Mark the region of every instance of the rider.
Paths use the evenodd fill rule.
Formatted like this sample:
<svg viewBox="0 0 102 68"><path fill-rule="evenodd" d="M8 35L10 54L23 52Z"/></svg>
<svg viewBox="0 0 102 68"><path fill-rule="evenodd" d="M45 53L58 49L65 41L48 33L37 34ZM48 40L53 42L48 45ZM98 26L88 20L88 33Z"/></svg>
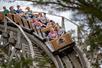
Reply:
<svg viewBox="0 0 102 68"><path fill-rule="evenodd" d="M4 9L3 14L4 15L6 16L9 12L9 11L4 5L3 7L3 11Z"/></svg>
<svg viewBox="0 0 102 68"><path fill-rule="evenodd" d="M10 13L16 14L16 11L12 5L9 9L10 9Z"/></svg>
<svg viewBox="0 0 102 68"><path fill-rule="evenodd" d="M16 13L17 13L20 14L18 13L23 13L22 9L20 9L20 5L17 5L17 8Z"/></svg>
<svg viewBox="0 0 102 68"><path fill-rule="evenodd" d="M33 18L32 11L30 8L31 7L26 7L26 11L27 10L25 14L27 19L32 18Z"/></svg>
<svg viewBox="0 0 102 68"><path fill-rule="evenodd" d="M49 40L51 40L58 37L57 31L54 30L54 28L51 28L49 33L48 34Z"/></svg>

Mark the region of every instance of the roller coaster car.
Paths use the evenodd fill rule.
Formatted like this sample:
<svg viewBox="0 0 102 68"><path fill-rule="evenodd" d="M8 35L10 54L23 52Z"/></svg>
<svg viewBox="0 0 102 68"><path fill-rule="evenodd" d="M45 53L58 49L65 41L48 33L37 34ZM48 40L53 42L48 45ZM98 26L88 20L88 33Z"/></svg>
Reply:
<svg viewBox="0 0 102 68"><path fill-rule="evenodd" d="M51 40L50 42L53 49L54 49L53 54L58 54L66 50L72 49L75 44L75 41L74 43L69 33L67 33L63 35L57 39Z"/></svg>
<svg viewBox="0 0 102 68"><path fill-rule="evenodd" d="M30 32L34 31L34 29L30 21L23 18L19 15L17 14L7 14L7 16L17 24L21 26L25 31Z"/></svg>

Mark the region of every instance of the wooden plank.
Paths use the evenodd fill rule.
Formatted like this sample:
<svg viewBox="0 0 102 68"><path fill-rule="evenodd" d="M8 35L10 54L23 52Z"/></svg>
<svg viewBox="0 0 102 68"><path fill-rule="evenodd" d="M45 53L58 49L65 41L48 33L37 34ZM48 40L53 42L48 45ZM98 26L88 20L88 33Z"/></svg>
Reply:
<svg viewBox="0 0 102 68"><path fill-rule="evenodd" d="M27 25L27 20L23 18L22 17L23 27L28 28L29 28L28 23Z"/></svg>
<svg viewBox="0 0 102 68"><path fill-rule="evenodd" d="M57 39L53 39L55 40L51 40L50 43L52 44L52 48L53 46L55 51L56 50L58 49Z"/></svg>
<svg viewBox="0 0 102 68"><path fill-rule="evenodd" d="M67 45L72 43L73 42L70 34L68 33L65 34L61 36L63 37L61 37L64 41L66 44Z"/></svg>
<svg viewBox="0 0 102 68"><path fill-rule="evenodd" d="M63 47L64 45L59 44L59 39L56 38L50 41L50 42L54 48L56 50L57 50Z"/></svg>
<svg viewBox="0 0 102 68"><path fill-rule="evenodd" d="M19 23L18 21L18 17L17 14L14 14L14 21L17 25Z"/></svg>

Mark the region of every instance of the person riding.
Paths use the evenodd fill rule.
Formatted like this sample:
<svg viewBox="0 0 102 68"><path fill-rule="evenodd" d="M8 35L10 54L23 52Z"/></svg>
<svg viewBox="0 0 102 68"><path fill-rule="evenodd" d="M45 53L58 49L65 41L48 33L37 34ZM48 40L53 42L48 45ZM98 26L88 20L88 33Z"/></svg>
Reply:
<svg viewBox="0 0 102 68"><path fill-rule="evenodd" d="M10 12L9 11L4 5L3 7L3 11L4 9L3 14L3 15L8 16L6 15Z"/></svg>
<svg viewBox="0 0 102 68"><path fill-rule="evenodd" d="M61 27L59 25L58 30L58 36L62 36L65 32L65 30Z"/></svg>
<svg viewBox="0 0 102 68"><path fill-rule="evenodd" d="M58 32L53 29L55 28L51 28L49 34L48 32L48 36L49 40L51 40L55 38L57 38L58 34L56 33Z"/></svg>
<svg viewBox="0 0 102 68"><path fill-rule="evenodd" d="M36 19L32 19L32 24L34 27L35 25L37 29L41 29L42 28L47 26L45 25L38 20Z"/></svg>
<svg viewBox="0 0 102 68"><path fill-rule="evenodd" d="M33 18L32 11L30 8L31 7L26 7L26 11L27 10L25 14L26 18L26 19Z"/></svg>
<svg viewBox="0 0 102 68"><path fill-rule="evenodd" d="M55 27L55 22L52 20L51 20L47 23L47 27Z"/></svg>
<svg viewBox="0 0 102 68"><path fill-rule="evenodd" d="M55 27L54 28L56 32L57 30L58 37L64 34L65 32L65 30L60 26L59 25L57 22Z"/></svg>
<svg viewBox="0 0 102 68"><path fill-rule="evenodd" d="M15 14L16 14L16 11L12 5L9 9L10 9L10 13Z"/></svg>
<svg viewBox="0 0 102 68"><path fill-rule="evenodd" d="M39 19L43 24L47 25L48 22L47 21L46 17L44 13L39 13L37 19L38 17L38 21Z"/></svg>
<svg viewBox="0 0 102 68"><path fill-rule="evenodd" d="M22 13L23 13L22 8L21 10L20 5L17 5L17 8L16 13L19 13L17 14Z"/></svg>

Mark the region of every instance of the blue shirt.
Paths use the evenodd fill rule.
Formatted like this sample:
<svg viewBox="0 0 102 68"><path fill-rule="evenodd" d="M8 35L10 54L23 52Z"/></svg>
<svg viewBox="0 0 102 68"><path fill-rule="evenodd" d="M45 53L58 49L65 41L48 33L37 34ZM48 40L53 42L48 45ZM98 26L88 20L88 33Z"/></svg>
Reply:
<svg viewBox="0 0 102 68"><path fill-rule="evenodd" d="M18 9L17 8L16 13L23 13L22 9Z"/></svg>

